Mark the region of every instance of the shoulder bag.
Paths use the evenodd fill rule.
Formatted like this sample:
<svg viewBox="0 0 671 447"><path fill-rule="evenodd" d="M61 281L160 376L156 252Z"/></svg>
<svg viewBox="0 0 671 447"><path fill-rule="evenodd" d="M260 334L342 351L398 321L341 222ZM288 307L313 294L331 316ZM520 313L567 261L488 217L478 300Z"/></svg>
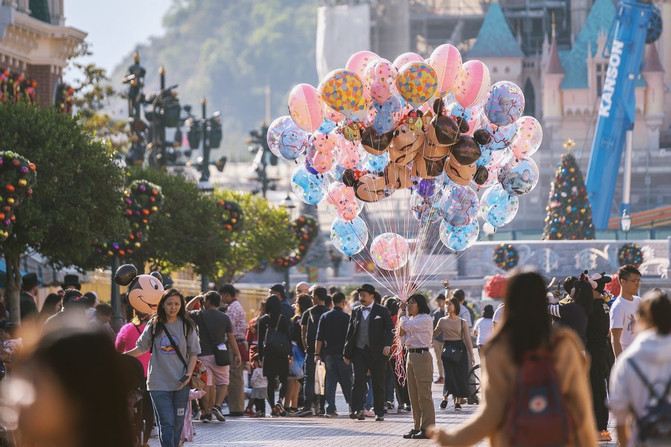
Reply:
<svg viewBox="0 0 671 447"><path fill-rule="evenodd" d="M230 366L230 355L225 342L217 344L211 335L207 326L205 322L205 316L202 310L201 312L201 319L203 327L210 341L214 346L214 352L215 362L217 366Z"/></svg>
<svg viewBox="0 0 671 447"><path fill-rule="evenodd" d="M288 356L292 354L292 344L286 335L282 332L278 330L280 321L283 317L280 315L274 328L268 327L265 338L265 349L270 351L270 352L279 356Z"/></svg>
<svg viewBox="0 0 671 447"><path fill-rule="evenodd" d="M166 326L162 325L163 329L167 336L172 346L185 368L186 372L188 372L188 367L187 363L182 354L171 335ZM196 375L192 374L190 381L190 388L199 389L205 389L205 384L201 377Z"/></svg>

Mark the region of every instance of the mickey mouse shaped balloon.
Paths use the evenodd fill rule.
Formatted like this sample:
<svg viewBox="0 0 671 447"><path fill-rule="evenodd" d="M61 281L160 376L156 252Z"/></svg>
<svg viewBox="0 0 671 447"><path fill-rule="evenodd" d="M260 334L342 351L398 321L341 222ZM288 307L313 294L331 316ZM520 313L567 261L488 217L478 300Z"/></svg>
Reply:
<svg viewBox="0 0 671 447"><path fill-rule="evenodd" d="M161 274L156 271L146 274L138 275L138 271L136 267L130 264L126 264L119 267L116 272L114 278L115 282L122 286L128 286L127 296L130 304L137 311L141 313L148 314L155 312L158 304L164 291Z"/></svg>

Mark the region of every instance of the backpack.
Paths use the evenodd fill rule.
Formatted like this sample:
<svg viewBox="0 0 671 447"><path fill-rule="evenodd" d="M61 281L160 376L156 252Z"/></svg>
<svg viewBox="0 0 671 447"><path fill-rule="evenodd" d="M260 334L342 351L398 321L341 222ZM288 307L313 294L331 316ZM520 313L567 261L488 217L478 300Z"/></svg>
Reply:
<svg viewBox="0 0 671 447"><path fill-rule="evenodd" d="M666 446L671 445L671 404L668 397L671 386L671 379L666 383L663 394L660 395L656 393L654 388L646 378L638 366L631 357L628 360L635 372L647 388L649 393L649 397L645 407L646 413L640 417L633 411L638 429L638 443L635 445L646 446Z"/></svg>
<svg viewBox="0 0 671 447"><path fill-rule="evenodd" d="M526 352L524 359L517 372L512 400L507 413L507 426L510 431L510 445L518 447L545 447L564 446L569 443L569 437L573 430L573 425L560 390L557 376L552 359L552 351L545 349Z"/></svg>
<svg viewBox="0 0 671 447"><path fill-rule="evenodd" d="M269 326L266 333L264 347L267 352L278 356L289 356L292 352L292 344L288 337L282 332L278 330L280 320L284 317L280 315L274 328Z"/></svg>

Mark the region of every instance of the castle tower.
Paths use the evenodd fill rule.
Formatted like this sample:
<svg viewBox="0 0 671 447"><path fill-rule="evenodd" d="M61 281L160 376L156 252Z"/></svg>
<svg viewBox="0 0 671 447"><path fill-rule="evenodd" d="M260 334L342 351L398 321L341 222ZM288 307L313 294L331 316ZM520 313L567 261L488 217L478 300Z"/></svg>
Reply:
<svg viewBox="0 0 671 447"><path fill-rule="evenodd" d="M556 38L553 27L552 38L547 63L543 71L542 82L542 96L543 126L547 135L552 139L551 147L557 147L562 142L558 140L560 136L559 132L554 131L559 129L562 119L563 103L562 99L561 86L565 73L560 61L557 46Z"/></svg>
<svg viewBox="0 0 671 447"><path fill-rule="evenodd" d="M646 81L645 98L645 120L648 127L648 148L655 150L659 149L659 132L664 120L664 97L665 93L664 78L664 72L655 43L649 45L642 74Z"/></svg>

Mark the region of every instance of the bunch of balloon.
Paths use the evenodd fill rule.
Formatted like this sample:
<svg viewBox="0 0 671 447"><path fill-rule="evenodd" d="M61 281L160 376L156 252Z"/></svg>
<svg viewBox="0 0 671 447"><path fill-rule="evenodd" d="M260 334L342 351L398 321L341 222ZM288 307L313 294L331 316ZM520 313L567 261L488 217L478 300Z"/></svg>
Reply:
<svg viewBox="0 0 671 447"><path fill-rule="evenodd" d="M404 53L391 62L370 51L360 51L351 56L344 67L327 74L317 87L304 83L296 85L289 94L289 114L273 121L268 132L268 143L272 152L280 158L297 161L298 165L291 178L292 188L300 200L310 204L325 202L335 217L331 230L331 238L335 248L348 257L360 256L362 262L374 262L377 276L396 277L388 289L405 294L414 292L405 288L406 283L419 284L418 279L442 267L426 257L465 250L478 240L481 222L490 233L510 222L518 211L520 196L529 193L538 183L539 171L531 156L542 144L542 128L535 118L523 115L525 99L521 89L512 82L502 81L491 85L489 69L479 60L463 61L457 47L447 44L436 48L427 60L415 53Z"/></svg>

